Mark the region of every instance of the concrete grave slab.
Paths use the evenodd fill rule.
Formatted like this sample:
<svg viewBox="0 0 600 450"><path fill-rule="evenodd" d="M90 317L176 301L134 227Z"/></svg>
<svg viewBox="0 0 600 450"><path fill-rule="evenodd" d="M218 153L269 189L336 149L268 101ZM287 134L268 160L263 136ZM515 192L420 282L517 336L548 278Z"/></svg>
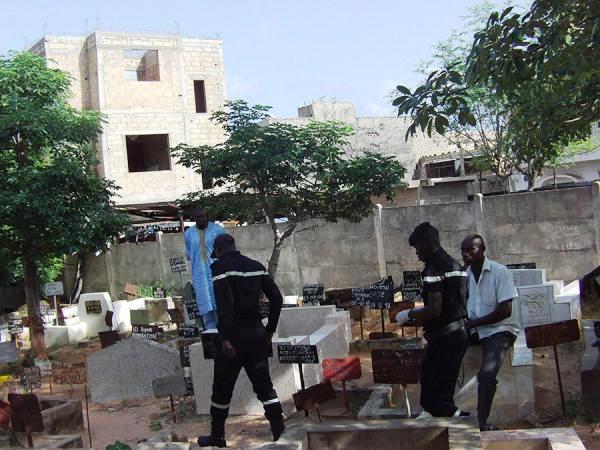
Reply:
<svg viewBox="0 0 600 450"><path fill-rule="evenodd" d="M184 378L184 372L182 369L179 374L158 378L152 381L152 389L155 397L160 398L167 397L171 395L176 396L182 396L186 394L186 388Z"/></svg>
<svg viewBox="0 0 600 450"><path fill-rule="evenodd" d="M558 450L584 450L585 448L575 431L571 428L546 428L542 429L517 430L501 431L494 431L481 433L481 444L484 450L510 450L514 449L527 450L547 449Z"/></svg>
<svg viewBox="0 0 600 450"><path fill-rule="evenodd" d="M511 269L510 271L513 277L513 280L516 287L544 285L546 282L546 273L544 269Z"/></svg>
<svg viewBox="0 0 600 450"><path fill-rule="evenodd" d="M16 348L16 343L9 341L5 342L0 342L0 364L5 364L19 361L19 357L18 352Z"/></svg>
<svg viewBox="0 0 600 450"><path fill-rule="evenodd" d="M144 339L129 338L94 353L88 356L88 380L91 387L92 400L97 403L119 400L148 397L153 395L152 383L155 379L179 374L181 370L179 352L164 345Z"/></svg>
<svg viewBox="0 0 600 450"><path fill-rule="evenodd" d="M109 329L105 323L105 315L107 311L114 311L110 296L108 292L99 292L97 293L87 293L81 295L78 305L78 315L81 323L86 324L86 337L88 338L97 336L100 331L108 331ZM92 308L92 306L96 307L98 308Z"/></svg>
<svg viewBox="0 0 600 450"><path fill-rule="evenodd" d="M511 358L506 357L498 375L498 384L489 420L492 423L500 425L518 421L526 418L534 411L535 405L533 375L533 364L524 364L514 367L511 363ZM466 411L477 412L477 373L480 367L481 357L481 346L469 346L463 361L464 372L463 385L456 393L454 398L457 406Z"/></svg>

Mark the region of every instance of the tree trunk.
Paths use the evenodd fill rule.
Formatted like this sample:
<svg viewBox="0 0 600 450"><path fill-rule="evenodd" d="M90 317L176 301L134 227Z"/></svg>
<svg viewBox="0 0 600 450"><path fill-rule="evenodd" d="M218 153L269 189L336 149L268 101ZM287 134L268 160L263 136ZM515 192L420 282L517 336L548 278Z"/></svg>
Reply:
<svg viewBox="0 0 600 450"><path fill-rule="evenodd" d="M40 312L40 297L38 287L37 267L33 256L33 252L30 246L25 244L23 250L23 261L24 277L25 293L29 322L29 328L31 348L35 357L42 359L47 359L47 353L44 336L44 330L43 321Z"/></svg>
<svg viewBox="0 0 600 450"><path fill-rule="evenodd" d="M269 274L274 278L275 278L278 268L281 251L282 245L282 241L278 239L274 240L274 244L271 256L269 260L268 269Z"/></svg>

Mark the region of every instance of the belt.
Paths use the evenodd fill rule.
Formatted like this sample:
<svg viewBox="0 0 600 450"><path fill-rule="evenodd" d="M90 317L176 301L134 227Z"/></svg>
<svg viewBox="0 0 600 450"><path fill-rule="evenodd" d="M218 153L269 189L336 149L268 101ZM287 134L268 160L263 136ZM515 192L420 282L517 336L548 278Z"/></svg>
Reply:
<svg viewBox="0 0 600 450"><path fill-rule="evenodd" d="M424 333L424 336L428 341L442 337L456 331L461 330L466 330L464 317L460 319L456 320L434 330Z"/></svg>

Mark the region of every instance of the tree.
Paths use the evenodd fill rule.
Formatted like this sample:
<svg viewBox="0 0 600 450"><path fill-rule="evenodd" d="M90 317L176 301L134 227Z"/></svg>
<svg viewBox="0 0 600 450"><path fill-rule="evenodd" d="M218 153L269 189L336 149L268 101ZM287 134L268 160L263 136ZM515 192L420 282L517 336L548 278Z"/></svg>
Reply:
<svg viewBox="0 0 600 450"><path fill-rule="evenodd" d="M113 183L99 176L96 171L97 162L94 144L101 129L101 116L96 112L76 110L67 103L70 93L70 79L64 72L47 67L45 59L25 52L0 57L0 184L0 239L10 260L21 262L24 280L32 349L38 355L45 356L44 330L39 308L39 268L52 262L57 257L79 251L104 249L109 238L122 229L127 220L114 210L112 199L118 189Z"/></svg>
<svg viewBox="0 0 600 450"><path fill-rule="evenodd" d="M179 201L182 206L200 205L208 206L216 219L255 223L267 220L273 232L273 250L269 262L269 273L276 275L282 244L288 237L303 230L297 230L298 222L314 216L324 216L329 222L342 218L357 222L367 216L372 209L371 196L385 195L389 198L393 198L393 187L404 187L402 179L406 170L392 158L370 153L348 159L342 157L346 139L353 131L350 126L337 122L313 122L303 127L269 120L269 107L260 105L250 106L243 100L226 102L226 108L213 114L211 120L221 125L228 134L226 142L212 146L192 147L182 144L172 150L179 163L213 179L214 185L222 191L201 191L189 194ZM276 218L287 218L287 223L278 226Z"/></svg>
<svg viewBox="0 0 600 450"><path fill-rule="evenodd" d="M432 72L425 83L413 92L403 86L397 87L401 95L394 101L400 114L410 114L414 121L408 132L413 135L419 127L423 131L451 135L455 124L467 128L478 126L478 104L474 91L483 90L489 98L497 101L506 120L495 124L488 124L486 130L503 127L503 137L495 142L497 152L482 152L489 167L500 176L501 167L526 174L530 190L543 167L560 156L564 147L574 140L584 139L590 135L590 124L600 118L599 96L600 84L598 61L600 37L597 2L580 1L537 0L525 15L514 13L512 7L491 14L482 30L475 34L470 53L460 66L447 66L440 70Z"/></svg>

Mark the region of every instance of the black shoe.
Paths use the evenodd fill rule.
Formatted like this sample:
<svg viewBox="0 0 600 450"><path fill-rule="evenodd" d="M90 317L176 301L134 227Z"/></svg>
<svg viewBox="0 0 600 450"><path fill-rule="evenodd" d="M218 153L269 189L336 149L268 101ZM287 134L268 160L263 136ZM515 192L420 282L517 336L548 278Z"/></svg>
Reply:
<svg viewBox="0 0 600 450"><path fill-rule="evenodd" d="M492 424L489 424L485 423L487 424L481 424L480 426L480 430L481 432L490 431L498 431L501 429L496 426Z"/></svg>
<svg viewBox="0 0 600 450"><path fill-rule="evenodd" d="M199 436L197 442L200 447L212 447L225 448L227 447L225 439L222 437L218 437L210 435L208 436Z"/></svg>
<svg viewBox="0 0 600 450"><path fill-rule="evenodd" d="M285 426L282 419L280 419L275 421L271 422L271 429L273 437L273 441L277 441L285 429Z"/></svg>

